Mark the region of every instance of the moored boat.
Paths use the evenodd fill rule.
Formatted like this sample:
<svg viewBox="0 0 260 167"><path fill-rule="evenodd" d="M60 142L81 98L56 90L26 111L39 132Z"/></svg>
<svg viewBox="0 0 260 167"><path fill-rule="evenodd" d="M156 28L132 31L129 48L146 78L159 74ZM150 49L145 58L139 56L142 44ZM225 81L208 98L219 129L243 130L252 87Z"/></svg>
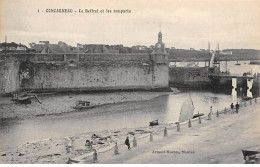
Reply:
<svg viewBox="0 0 260 167"><path fill-rule="evenodd" d="M234 65L240 65L242 64L237 61L238 62Z"/></svg>
<svg viewBox="0 0 260 167"><path fill-rule="evenodd" d="M93 108L96 106L94 104L88 101L76 101L76 105L71 107L71 108L76 109L86 109Z"/></svg>
<svg viewBox="0 0 260 167"><path fill-rule="evenodd" d="M244 158L246 164L259 164L260 160L259 162L260 153L259 149L257 150L242 150L242 151Z"/></svg>
<svg viewBox="0 0 260 167"><path fill-rule="evenodd" d="M194 114L193 117L193 119L204 115L203 113L197 113L199 114Z"/></svg>
<svg viewBox="0 0 260 167"><path fill-rule="evenodd" d="M31 99L35 98L39 101L38 97L36 95L26 94L19 94L21 95L14 94L12 98L12 100L22 104L31 104Z"/></svg>
<svg viewBox="0 0 260 167"><path fill-rule="evenodd" d="M151 124L148 126L152 126L159 125L159 124L158 120L154 120L148 123Z"/></svg>
<svg viewBox="0 0 260 167"><path fill-rule="evenodd" d="M252 65L260 65L260 60L251 60L249 64Z"/></svg>

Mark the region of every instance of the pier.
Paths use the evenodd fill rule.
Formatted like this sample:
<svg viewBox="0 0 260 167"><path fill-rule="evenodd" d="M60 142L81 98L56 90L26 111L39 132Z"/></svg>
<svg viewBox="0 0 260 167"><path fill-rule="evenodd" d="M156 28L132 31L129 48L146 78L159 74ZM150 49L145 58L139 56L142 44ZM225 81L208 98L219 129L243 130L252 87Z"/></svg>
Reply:
<svg viewBox="0 0 260 167"><path fill-rule="evenodd" d="M237 78L242 79L254 79L254 77L253 76L249 76L235 75L221 74L210 74L209 76L213 77L214 78L230 78L230 79L232 78L236 78L239 79Z"/></svg>

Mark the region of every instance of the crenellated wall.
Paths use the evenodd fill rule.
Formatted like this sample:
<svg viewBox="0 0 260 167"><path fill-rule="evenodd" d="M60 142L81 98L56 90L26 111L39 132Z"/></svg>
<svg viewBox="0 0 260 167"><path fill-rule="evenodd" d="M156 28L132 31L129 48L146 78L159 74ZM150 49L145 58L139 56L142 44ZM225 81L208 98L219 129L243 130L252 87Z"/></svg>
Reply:
<svg viewBox="0 0 260 167"><path fill-rule="evenodd" d="M22 90L50 91L83 90L102 90L125 89L145 89L164 88L168 87L168 55L132 54L14 54L7 56L7 59L1 61L0 71L1 91L0 93L9 93Z"/></svg>

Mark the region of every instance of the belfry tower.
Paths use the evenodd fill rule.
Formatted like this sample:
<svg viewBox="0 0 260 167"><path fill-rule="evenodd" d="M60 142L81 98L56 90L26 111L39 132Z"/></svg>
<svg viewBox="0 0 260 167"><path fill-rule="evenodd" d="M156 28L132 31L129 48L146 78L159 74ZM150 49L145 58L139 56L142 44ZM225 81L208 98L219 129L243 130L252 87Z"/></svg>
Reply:
<svg viewBox="0 0 260 167"><path fill-rule="evenodd" d="M165 45L162 41L162 35L161 30L158 34L158 41L155 45L155 49L154 50L151 54L167 54L166 50L165 49Z"/></svg>
<svg viewBox="0 0 260 167"><path fill-rule="evenodd" d="M161 30L158 34L158 41L155 45L154 49L150 55L150 56L152 63L152 69L151 67L152 75L152 88L161 87L168 87L169 85L169 75L161 75L164 74L169 74L169 68L168 55L165 48L165 44L162 41L162 35Z"/></svg>

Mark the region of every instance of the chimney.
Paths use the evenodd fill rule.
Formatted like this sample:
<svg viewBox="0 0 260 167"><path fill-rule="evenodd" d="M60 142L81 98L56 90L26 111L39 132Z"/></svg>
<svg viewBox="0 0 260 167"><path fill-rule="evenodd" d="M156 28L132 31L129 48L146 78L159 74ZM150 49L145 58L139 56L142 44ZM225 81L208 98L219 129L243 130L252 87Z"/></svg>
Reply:
<svg viewBox="0 0 260 167"><path fill-rule="evenodd" d="M45 45L45 49L46 53L48 53L49 43L49 41L46 41Z"/></svg>

